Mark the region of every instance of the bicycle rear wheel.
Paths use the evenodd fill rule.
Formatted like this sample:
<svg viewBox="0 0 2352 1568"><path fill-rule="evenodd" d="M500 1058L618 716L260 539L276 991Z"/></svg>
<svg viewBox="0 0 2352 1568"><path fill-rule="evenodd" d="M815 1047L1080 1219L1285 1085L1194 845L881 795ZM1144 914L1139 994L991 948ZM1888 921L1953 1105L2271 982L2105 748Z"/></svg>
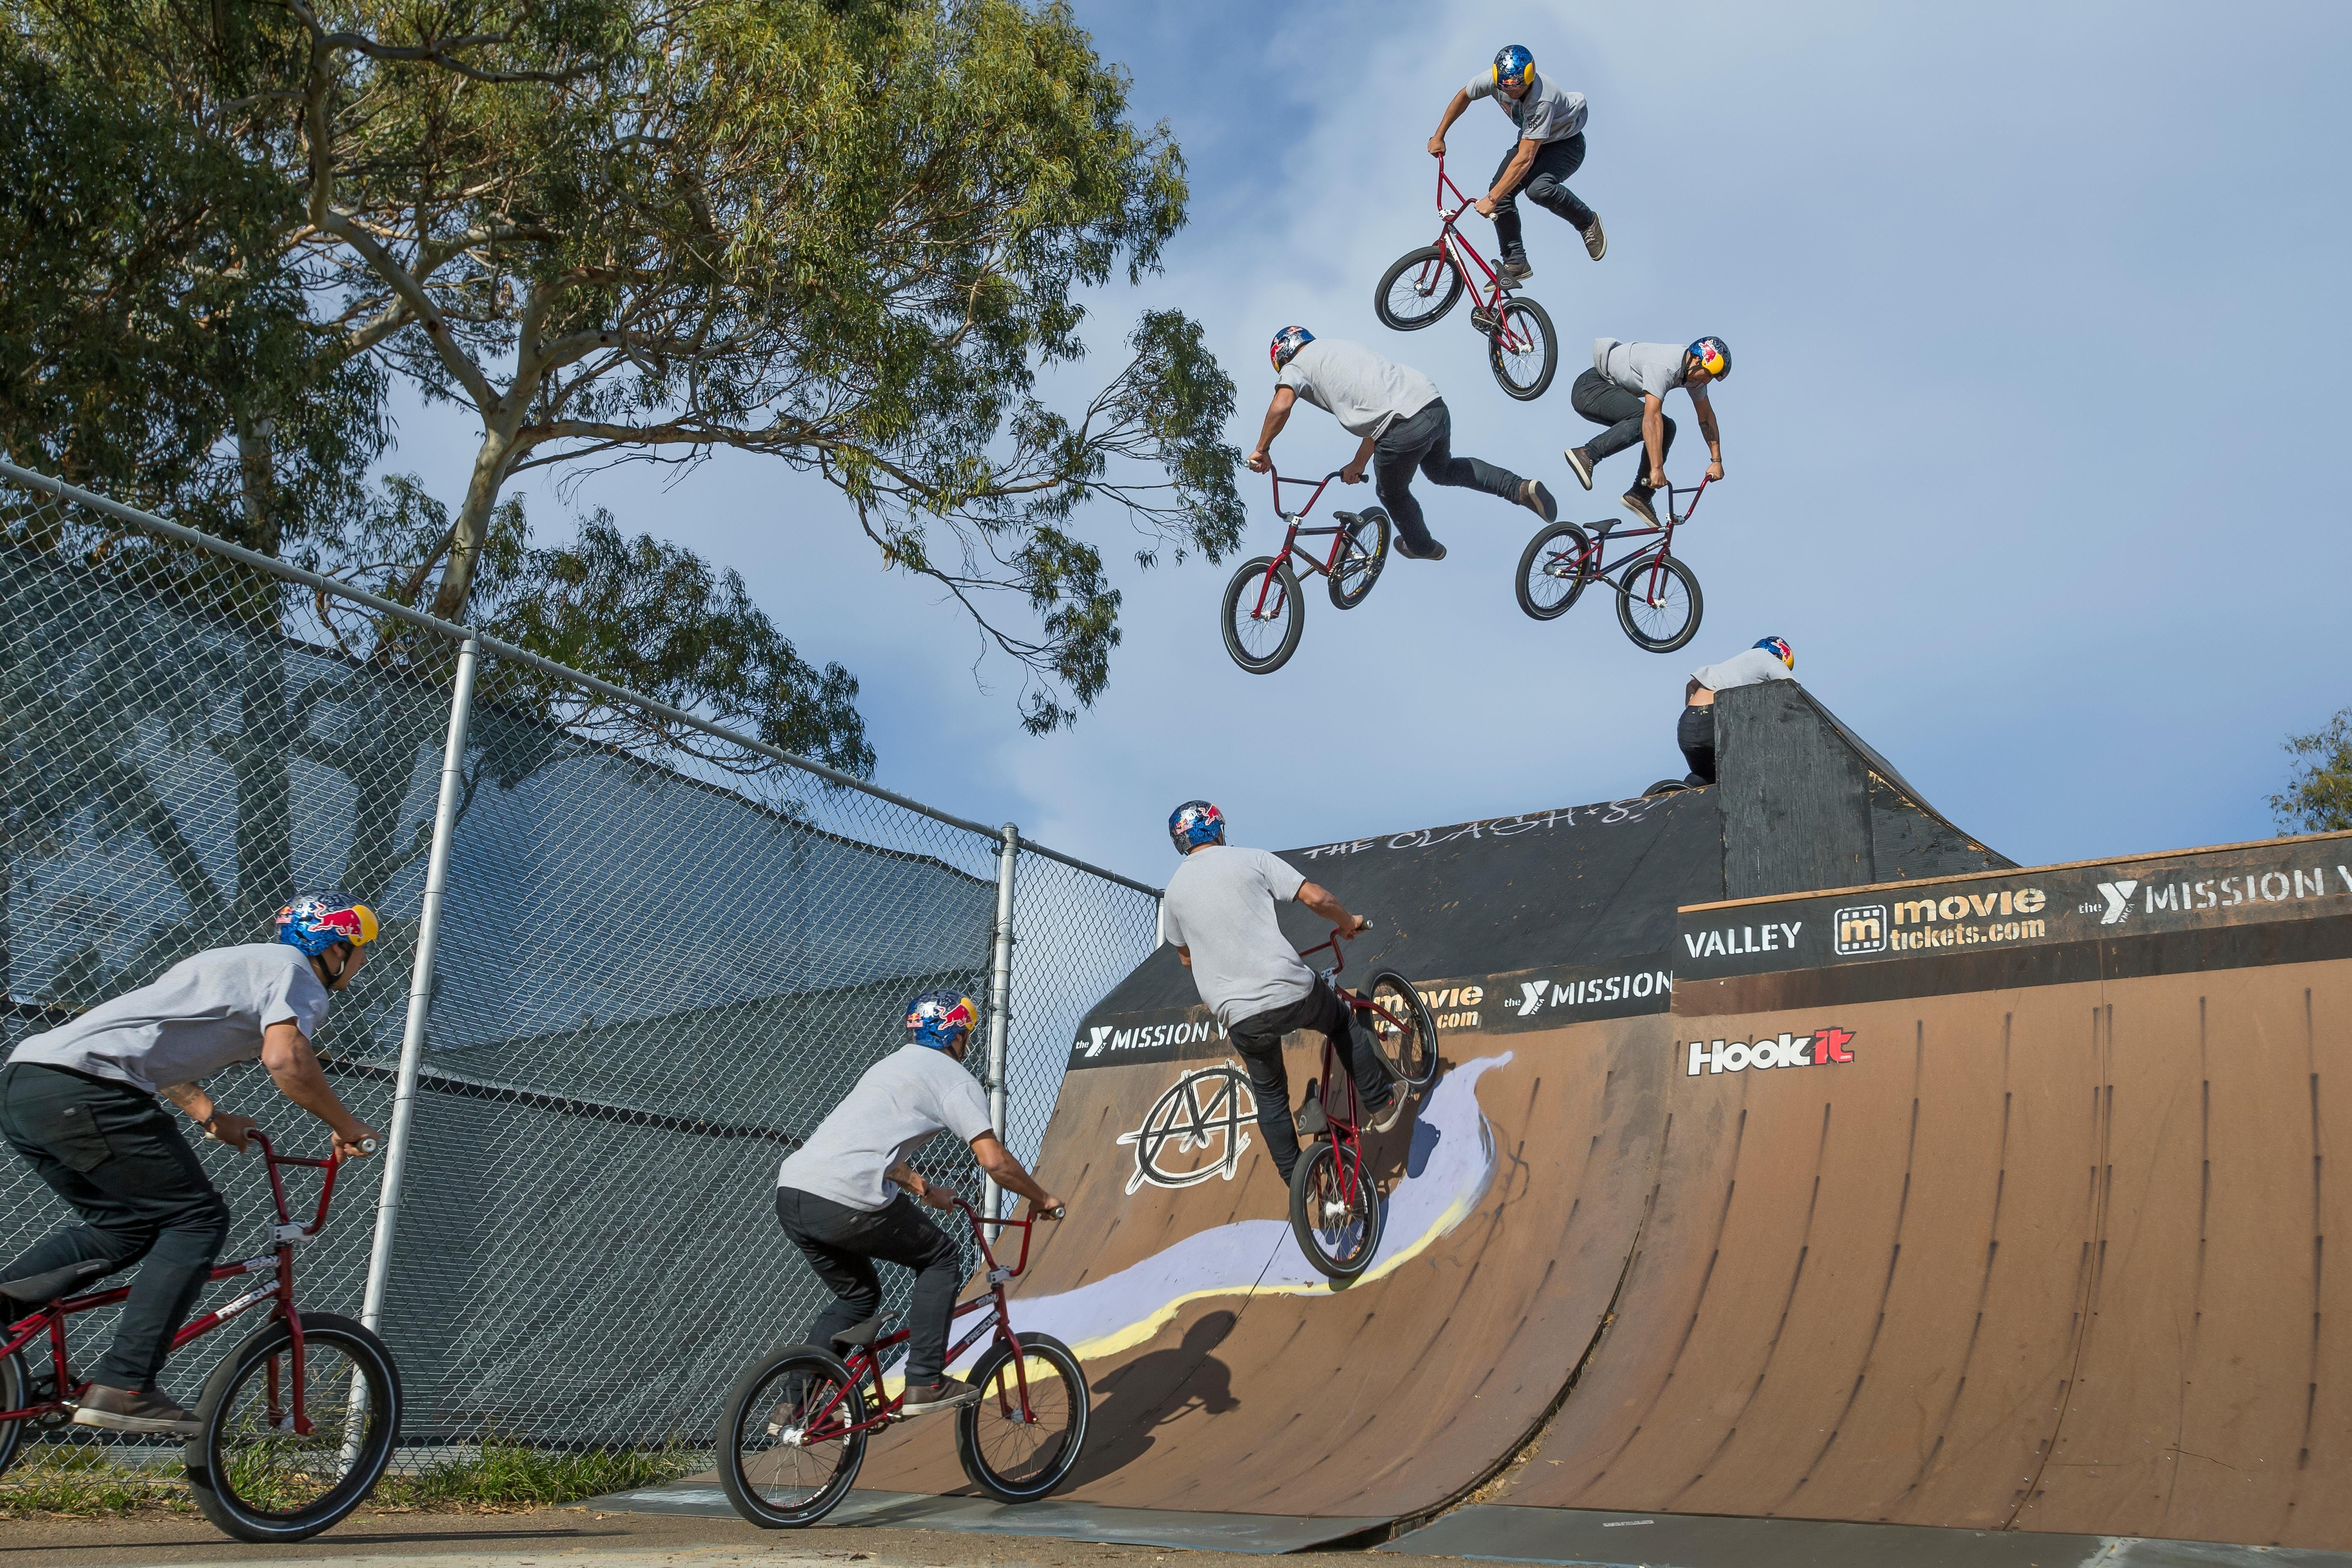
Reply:
<svg viewBox="0 0 2352 1568"><path fill-rule="evenodd" d="M1519 607L1529 616L1542 622L1559 617L1572 606L1591 580L1588 534L1575 523L1559 522L1532 537L1522 555L1515 588Z"/></svg>
<svg viewBox="0 0 2352 1568"><path fill-rule="evenodd" d="M1424 247L1407 253L1390 267L1376 286L1374 300L1376 314L1383 324L1401 332L1420 330L1442 319L1454 305L1464 292L1464 279L1451 257L1438 247Z"/></svg>
<svg viewBox="0 0 2352 1568"><path fill-rule="evenodd" d="M1538 301L1514 295L1500 308L1497 329L1489 339L1490 367L1497 383L1508 396L1524 402L1539 397L1551 384L1558 363L1558 341L1549 314Z"/></svg>
<svg viewBox="0 0 2352 1568"><path fill-rule="evenodd" d="M1296 652L1303 633L1304 606L1295 572L1286 560L1276 564L1272 557L1257 557L1244 563L1230 580L1223 595L1222 613L1223 637L1230 657L1246 672L1264 674L1278 669ZM1273 568L1273 582L1266 583L1267 568Z"/></svg>
<svg viewBox="0 0 2352 1568"><path fill-rule="evenodd" d="M312 1427L305 1436L293 1426L291 1331L283 1320L270 1321L228 1353L208 1379L196 1410L203 1430L186 1445L184 1458L191 1490L205 1516L226 1534L251 1542L306 1540L339 1522L367 1498L388 1464L398 1432L402 1398L397 1369L382 1340L361 1323L336 1315L305 1312L301 1320L304 1335L304 1413Z"/></svg>
<svg viewBox="0 0 2352 1568"><path fill-rule="evenodd" d="M1406 978L1391 970L1376 973L1365 995L1379 1011L1362 1014L1383 1059L1395 1076L1415 1089L1425 1086L1436 1076L1438 1058L1433 1020L1416 988Z"/></svg>
<svg viewBox="0 0 2352 1568"><path fill-rule="evenodd" d="M1309 1263L1327 1278L1344 1282L1360 1277L1373 1258L1381 1237L1383 1216L1380 1201L1359 1154L1328 1137L1303 1152L1292 1174L1290 1211L1294 1233Z"/></svg>
<svg viewBox="0 0 2352 1568"><path fill-rule="evenodd" d="M1073 1352L1059 1341L1042 1334L1022 1334L1018 1376L1012 1347L1000 1342L980 1361L970 1381L983 1391L981 1399L958 1410L958 1452L967 1477L980 1489L1010 1504L1045 1498L1067 1479L1082 1453L1090 1413L1086 1373ZM1024 1379L1028 1395L1025 1417L1023 1398Z"/></svg>
<svg viewBox="0 0 2352 1568"><path fill-rule="evenodd" d="M1622 627L1630 639L1647 651L1668 654L1685 646L1696 633L1703 613L1703 599L1697 579L1683 563L1669 555L1641 560L1627 568L1620 581L1618 613Z"/></svg>
<svg viewBox="0 0 2352 1568"><path fill-rule="evenodd" d="M31 1403L30 1378L26 1362L20 1352L12 1352L0 1358L0 1409L20 1409ZM13 1463L19 1451L26 1422L21 1420L0 1423L0 1475L4 1475Z"/></svg>
<svg viewBox="0 0 2352 1568"><path fill-rule="evenodd" d="M738 1377L724 1405L715 1444L722 1488L738 1514L762 1529L800 1528L818 1521L845 1497L861 1468L866 1441L864 1392L841 1360L812 1345L794 1345L778 1350L749 1364Z"/></svg>
<svg viewBox="0 0 2352 1568"><path fill-rule="evenodd" d="M1382 508L1371 507L1346 527L1333 570L1328 579L1328 595L1336 609L1351 609L1367 596L1379 577L1389 556L1391 534L1391 519Z"/></svg>

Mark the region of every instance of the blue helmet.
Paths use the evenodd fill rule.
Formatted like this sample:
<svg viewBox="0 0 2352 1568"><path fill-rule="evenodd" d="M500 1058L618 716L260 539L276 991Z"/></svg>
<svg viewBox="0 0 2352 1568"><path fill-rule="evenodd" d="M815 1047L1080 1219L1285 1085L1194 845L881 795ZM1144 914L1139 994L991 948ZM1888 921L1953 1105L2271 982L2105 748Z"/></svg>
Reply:
<svg viewBox="0 0 2352 1568"><path fill-rule="evenodd" d="M1492 68L1492 79L1496 88L1517 88L1532 77L1534 64L1532 54L1526 47L1515 44L1503 47L1495 57Z"/></svg>
<svg viewBox="0 0 2352 1568"><path fill-rule="evenodd" d="M1699 367L1706 369L1713 378L1718 380L1727 377L1731 363L1727 346L1721 338L1710 336L1693 341L1686 351Z"/></svg>
<svg viewBox="0 0 2352 1568"><path fill-rule="evenodd" d="M908 1003L906 1020L909 1042L941 1050L950 1050L973 1030L981 1012L977 1005L959 989L942 988L922 992Z"/></svg>
<svg viewBox="0 0 2352 1568"><path fill-rule="evenodd" d="M1293 324L1283 328L1274 335L1270 346L1270 358L1273 367L1278 372L1286 367L1297 352L1314 340L1313 334L1302 326Z"/></svg>
<svg viewBox="0 0 2352 1568"><path fill-rule="evenodd" d="M326 891L296 898L276 914L277 941L298 949L308 957L320 958L340 942L358 948L376 939L381 930L378 917L371 908L339 891Z"/></svg>
<svg viewBox="0 0 2352 1568"><path fill-rule="evenodd" d="M1784 666L1793 671L1794 652L1785 638L1775 636L1760 639L1754 647L1767 651L1782 662Z"/></svg>
<svg viewBox="0 0 2352 1568"><path fill-rule="evenodd" d="M1180 805L1169 819L1169 835L1180 855L1188 854L1194 847L1208 844L1223 844L1224 840L1224 819L1217 807L1209 801L1195 799Z"/></svg>

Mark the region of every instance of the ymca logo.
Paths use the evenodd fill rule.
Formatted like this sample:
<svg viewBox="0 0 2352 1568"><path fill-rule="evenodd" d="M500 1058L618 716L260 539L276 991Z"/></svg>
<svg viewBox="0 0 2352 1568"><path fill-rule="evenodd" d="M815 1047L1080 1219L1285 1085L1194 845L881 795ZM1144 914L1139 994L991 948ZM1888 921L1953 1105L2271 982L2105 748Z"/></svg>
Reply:
<svg viewBox="0 0 2352 1568"><path fill-rule="evenodd" d="M1234 1180L1241 1155L1250 1144L1245 1124L1255 1119L1256 1105L1244 1073L1228 1064L1188 1073L1158 1099L1138 1130L1118 1135L1116 1142L1134 1150L1135 1167L1124 1189L1130 1195L1147 1183L1161 1188L1179 1189L1203 1183L1213 1176ZM1181 1159L1187 1154L1206 1154L1207 1158Z"/></svg>
<svg viewBox="0 0 2352 1568"><path fill-rule="evenodd" d="M1887 910L1885 905L1843 907L1834 911L1835 934L1832 951L1838 955L1852 955L1885 952L1887 946Z"/></svg>
<svg viewBox="0 0 2352 1568"><path fill-rule="evenodd" d="M1084 1055L1089 1059L1100 1056L1114 1033L1114 1026L1093 1026L1089 1031L1090 1038L1083 1047Z"/></svg>
<svg viewBox="0 0 2352 1568"><path fill-rule="evenodd" d="M1783 1032L1775 1037L1760 1037L1752 1041L1713 1040L1689 1042L1686 1076L1780 1068L1851 1063L1855 1058L1850 1047L1855 1033L1831 1026L1804 1036Z"/></svg>
<svg viewBox="0 0 2352 1568"><path fill-rule="evenodd" d="M2100 882L2096 888L2105 901L2100 922L2105 926L2122 922L2128 916L2130 898L2140 883L2137 879L2123 879L2114 882Z"/></svg>

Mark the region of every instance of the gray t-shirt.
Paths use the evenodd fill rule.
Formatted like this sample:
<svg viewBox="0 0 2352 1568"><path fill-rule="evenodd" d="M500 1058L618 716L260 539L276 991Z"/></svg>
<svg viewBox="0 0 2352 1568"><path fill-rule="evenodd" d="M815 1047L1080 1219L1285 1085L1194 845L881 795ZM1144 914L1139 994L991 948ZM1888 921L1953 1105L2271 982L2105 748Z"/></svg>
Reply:
<svg viewBox="0 0 2352 1568"><path fill-rule="evenodd" d="M1169 880L1160 908L1163 940L1190 951L1192 974L1202 999L1226 1027L1261 1013L1295 1004L1313 989L1314 973L1279 928L1276 904L1294 900L1307 879L1273 854L1252 848L1209 844L1190 852Z"/></svg>
<svg viewBox="0 0 2352 1568"><path fill-rule="evenodd" d="M895 1199L899 1189L883 1174L942 1130L966 1142L992 1129L986 1094L972 1075L943 1051L911 1043L875 1063L802 1145L781 1163L777 1183L865 1212L879 1211Z"/></svg>
<svg viewBox="0 0 2352 1568"><path fill-rule="evenodd" d="M1752 647L1726 660L1695 669L1690 677L1710 690L1719 691L1770 680L1793 679L1792 671L1772 654L1762 648Z"/></svg>
<svg viewBox="0 0 2352 1568"><path fill-rule="evenodd" d="M1595 339L1593 359L1594 367L1612 383L1627 390L1664 398L1669 391L1685 385L1683 362L1687 351L1685 346L1642 342L1627 342L1610 338ZM1689 393L1694 400L1705 400L1705 389L1694 389Z"/></svg>
<svg viewBox="0 0 2352 1568"><path fill-rule="evenodd" d="M1277 376L1278 385L1290 387L1302 398L1335 416L1351 435L1376 438L1395 419L1412 416L1439 397L1438 388L1424 374L1385 359L1360 343L1347 340L1318 339L1303 347Z"/></svg>
<svg viewBox="0 0 2352 1568"><path fill-rule="evenodd" d="M331 995L301 952L284 943L236 945L200 952L173 966L155 981L104 1003L59 1027L26 1038L9 1055L8 1061L59 1067L154 1093L163 1087L198 1081L227 1067L259 1058L267 1026L291 1020L307 1038L315 1038L328 1014Z"/></svg>
<svg viewBox="0 0 2352 1568"><path fill-rule="evenodd" d="M1547 142L1574 136L1584 131L1587 118L1587 103L1582 94L1563 89L1538 71L1528 91L1516 101L1502 92L1494 80L1490 70L1472 79L1465 90L1471 100L1492 96L1511 117L1522 139Z"/></svg>

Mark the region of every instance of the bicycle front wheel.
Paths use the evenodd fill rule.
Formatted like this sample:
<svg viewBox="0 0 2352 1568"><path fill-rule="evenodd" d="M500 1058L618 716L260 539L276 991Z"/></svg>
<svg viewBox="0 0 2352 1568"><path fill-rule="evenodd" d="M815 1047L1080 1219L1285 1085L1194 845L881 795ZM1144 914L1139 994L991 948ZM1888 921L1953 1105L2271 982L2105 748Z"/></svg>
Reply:
<svg viewBox="0 0 2352 1568"><path fill-rule="evenodd" d="M1343 1282L1359 1278L1370 1264L1378 1247L1383 1217L1380 1201L1359 1154L1328 1137L1303 1152L1293 1173L1290 1210L1294 1233L1309 1263L1328 1278Z"/></svg>
<svg viewBox="0 0 2352 1568"><path fill-rule="evenodd" d="M1222 617L1224 642L1230 657L1246 672L1264 674L1280 668L1297 650L1303 634L1304 606L1295 573L1286 561L1277 563L1270 557L1257 557L1244 563L1230 580L1223 595Z"/></svg>
<svg viewBox="0 0 2352 1568"><path fill-rule="evenodd" d="M306 1540L343 1520L368 1497L389 1462L399 1427L402 1396L397 1369L382 1340L358 1321L332 1314L302 1313L304 1384L300 1410L311 1427L308 1435L296 1431L291 1330L282 1319L266 1324L226 1356L208 1379L195 1411L203 1428L185 1447L184 1462L191 1489L201 1510L215 1525L236 1539L258 1542Z"/></svg>
<svg viewBox="0 0 2352 1568"><path fill-rule="evenodd" d="M967 1477L981 1489L1007 1504L1033 1501L1049 1495L1068 1478L1082 1453L1090 1413L1086 1373L1073 1352L1059 1341L1042 1334L1022 1334L1018 1370L1011 1345L999 1342L980 1362L970 1381L983 1391L981 1399L958 1410L958 1452Z"/></svg>
<svg viewBox="0 0 2352 1568"><path fill-rule="evenodd" d="M736 1511L751 1523L768 1529L803 1528L822 1519L846 1496L861 1468L866 1442L864 1391L840 1359L813 1345L782 1348L751 1363L738 1377L724 1405L715 1444L722 1489Z"/></svg>
<svg viewBox="0 0 2352 1568"><path fill-rule="evenodd" d="M1703 613L1703 598L1696 575L1679 560L1664 554L1638 561L1627 568L1621 580L1617 609L1622 630L1639 647L1656 653L1670 653L1685 646L1696 636Z"/></svg>
<svg viewBox="0 0 2352 1568"><path fill-rule="evenodd" d="M1376 286L1374 303L1377 316L1383 324L1401 332L1419 330L1438 321L1452 309L1464 292L1464 280L1451 256L1438 247L1424 247L1407 253L1391 266Z"/></svg>
<svg viewBox="0 0 2352 1568"><path fill-rule="evenodd" d="M1524 402L1539 397L1550 385L1558 364L1558 342L1549 313L1534 300L1513 296L1499 310L1497 329L1490 338L1490 367L1499 386L1511 397Z"/></svg>
<svg viewBox="0 0 2352 1568"><path fill-rule="evenodd" d="M1391 521L1383 509L1372 507L1344 527L1336 561L1328 579L1328 595L1336 609L1351 609L1367 596L1379 577L1389 556L1391 536Z"/></svg>
<svg viewBox="0 0 2352 1568"><path fill-rule="evenodd" d="M1424 1088L1435 1076L1438 1065L1434 1022L1419 993L1409 980L1391 970L1376 973L1366 994L1374 1010L1363 1015L1384 1062L1396 1077L1413 1089Z"/></svg>
<svg viewBox="0 0 2352 1568"><path fill-rule="evenodd" d="M32 1403L31 1380L26 1362L20 1352L12 1352L0 1358L0 1409L21 1409ZM5 1475L17 1456L26 1423L21 1420L0 1423L0 1475Z"/></svg>
<svg viewBox="0 0 2352 1568"><path fill-rule="evenodd" d="M1518 605L1525 614L1542 622L1557 618L1570 609L1592 578L1588 535L1579 525L1562 521L1535 534L1523 552L1515 586Z"/></svg>

